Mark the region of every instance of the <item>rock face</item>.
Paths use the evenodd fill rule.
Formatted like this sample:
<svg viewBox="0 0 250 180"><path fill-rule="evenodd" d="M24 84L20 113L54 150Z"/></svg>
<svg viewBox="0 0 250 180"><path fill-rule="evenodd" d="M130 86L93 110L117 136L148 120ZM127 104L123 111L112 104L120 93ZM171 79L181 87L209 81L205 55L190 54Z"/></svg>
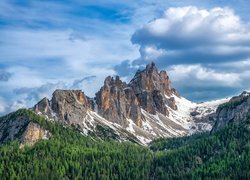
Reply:
<svg viewBox="0 0 250 180"><path fill-rule="evenodd" d="M7 117L1 120L0 123L0 143L7 142L7 141L16 139L20 140L21 144L21 146L28 145L32 145L36 142L41 139L47 139L51 136L50 132L44 129L39 125L35 123L31 122L29 118L25 116L11 117L13 116L7 116Z"/></svg>
<svg viewBox="0 0 250 180"><path fill-rule="evenodd" d="M30 122L26 128L20 139L21 143L21 147L23 145L27 145L31 146L37 142L38 140L43 139L47 139L51 136L50 132L42 128L41 127L40 125L32 122Z"/></svg>
<svg viewBox="0 0 250 180"><path fill-rule="evenodd" d="M59 121L61 120L66 123L69 124L80 122L86 115L87 110L91 107L89 102L88 100L82 91L78 90L70 90L72 91L64 90L56 90L53 94L51 102L51 107L53 111L56 115Z"/></svg>
<svg viewBox="0 0 250 180"><path fill-rule="evenodd" d="M73 125L78 128L85 134L99 135L105 132L112 132L111 134L119 140L119 138L124 139L131 140L139 143L139 140L121 127L114 126L109 122L113 122L117 124L126 126L127 122L123 120L131 114L135 113L128 104L132 105L127 100L130 94L126 94L122 90L123 94L120 94L120 89L122 89L123 85L119 79L119 78L114 79L110 77L108 77L105 82L105 85L99 93L95 99L99 104L98 109L99 113L94 112L96 104L94 100L88 97L80 90L56 90L53 94L51 100L44 98L33 107L32 110L41 115L53 121L59 122L65 125ZM103 118L104 117L112 117L115 119L108 119L109 121ZM134 101L134 97L131 101ZM99 115L102 114L102 117Z"/></svg>
<svg viewBox="0 0 250 180"><path fill-rule="evenodd" d="M46 97L44 98L35 105L33 109L35 112L42 112L48 116L51 116L52 112L50 105L50 102L49 101Z"/></svg>
<svg viewBox="0 0 250 180"><path fill-rule="evenodd" d="M127 118L131 118L134 122L140 126L141 117L141 113L138 100L137 99L133 91L130 87L128 87L126 83L121 81L117 75L115 79L114 78L109 76L105 80L104 85L96 95L96 102L98 109L98 113L103 117L111 121L112 122L117 123L124 127L127 126Z"/></svg>
<svg viewBox="0 0 250 180"><path fill-rule="evenodd" d="M213 131L215 131L226 126L227 124L231 123L235 123L239 124L239 123L244 121L250 118L250 93L246 92L244 92L239 96L233 97L230 101L219 106L216 112L216 117L215 115L216 121L216 122L213 128Z"/></svg>
<svg viewBox="0 0 250 180"><path fill-rule="evenodd" d="M104 84L96 94L95 98L89 98L80 90L56 90L52 95L51 99L44 98L35 105L32 109L35 113L40 115L51 121L59 122L66 126L73 126L79 129L82 134L91 135L101 138L111 137L119 141L127 140L139 143L145 144L158 137L178 137L199 132L210 131L217 117L215 128L219 128L228 123L228 118L236 122L249 115L249 102L247 93L242 94L240 98L234 98L229 102L242 102L232 106L220 106L216 115L215 111L219 104L229 101L228 99L201 103L194 103L180 96L176 90L172 88L170 79L165 70L159 72L154 63L150 63L144 70L138 70L132 80L128 83L123 82L118 76L114 77L109 76L105 79ZM18 137L25 144L34 144L37 140L47 136L46 131L36 124L30 122L28 118L21 116L17 118L11 119L7 122L0 122L0 142Z"/></svg>
<svg viewBox="0 0 250 180"><path fill-rule="evenodd" d="M55 119L58 121L60 121L65 124L76 124L82 121L82 120L86 115L87 111L91 109L92 107L93 102L91 102L91 99L86 97L84 93L80 90L57 90L53 93L51 101L50 101L46 98L43 99L34 106L33 110L38 113L42 113L42 114L47 116L51 119Z"/></svg>
<svg viewBox="0 0 250 180"><path fill-rule="evenodd" d="M151 114L155 114L158 112L166 116L168 116L169 113L167 109L166 104L170 106L173 110L177 110L174 98L169 96L174 94L179 96L175 89L171 88L171 83L167 75L166 71L162 71L159 73L154 63L147 65L146 69L142 71L137 71L134 77L129 84L123 83L117 75L115 79L109 76L105 80L104 85L96 95L96 102L98 109L98 113L103 117L111 121L119 124L126 128L128 123L127 119L131 119L139 127L141 127L142 121L142 116L141 107L147 112Z"/></svg>
<svg viewBox="0 0 250 180"><path fill-rule="evenodd" d="M210 126L205 122L194 123L193 118L190 113L198 105L191 102L180 96L176 90L172 88L170 79L165 70L159 72L154 63L150 63L144 70L138 70L133 78L128 84L122 81L118 76L114 77L109 76L105 79L104 84L96 94L95 98L92 99L88 97L80 90L56 90L53 94L51 100L44 98L33 107L33 111L46 117L51 120L54 120L62 123L65 125L75 125L85 134L93 133L99 134L98 130L109 129L122 139L131 139L145 143L157 137L170 137L186 135L192 132L207 130Z"/></svg>
<svg viewBox="0 0 250 180"><path fill-rule="evenodd" d="M157 68L154 63L150 63L152 64L147 65L145 70L141 71L137 71L137 72L134 77L129 84L129 85L133 90L139 102L141 107L146 111L152 114L156 114L156 112L159 112L165 115L168 115L168 111L165 105L170 104L173 109L177 109L174 99L169 99L165 97L167 96L171 97L170 96L174 94L179 97L179 95L176 91L176 90L171 87L171 83L167 74L166 71L161 71L159 74Z"/></svg>

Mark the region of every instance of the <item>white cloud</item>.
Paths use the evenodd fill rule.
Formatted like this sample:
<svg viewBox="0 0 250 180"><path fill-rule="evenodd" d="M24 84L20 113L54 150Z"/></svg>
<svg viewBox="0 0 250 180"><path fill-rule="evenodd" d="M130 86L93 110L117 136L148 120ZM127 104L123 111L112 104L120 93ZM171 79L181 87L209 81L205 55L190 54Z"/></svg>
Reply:
<svg viewBox="0 0 250 180"><path fill-rule="evenodd" d="M181 95L187 98L191 98L194 101L205 101L213 99L217 99L227 97L231 97L239 94L243 91L250 89L250 73L249 69L235 66L235 71L230 70L227 64L220 64L220 67L218 67L214 64L207 67L200 64L186 64L184 65L174 65L167 68L167 71L172 81L174 87L179 91Z"/></svg>
<svg viewBox="0 0 250 180"><path fill-rule="evenodd" d="M213 86L222 87L229 87L240 86L242 82L241 83L241 78L240 74L227 72L218 72L210 68L206 68L198 64L194 65L178 65L170 66L168 70L170 77L172 77L172 81L177 83L181 85L182 84L195 87L195 86L204 87L209 87Z"/></svg>
<svg viewBox="0 0 250 180"><path fill-rule="evenodd" d="M133 45L132 46L128 40L119 39L115 40L115 38L111 40L103 37L97 36L90 36L86 34L82 33L81 35L86 37L86 39L82 39L82 37L78 37L79 35L72 40L72 30L38 30L20 29L16 30L10 29L0 30L1 42L0 49L2 53L3 62L15 61L18 59L28 61L37 61L38 58L41 62L42 59L51 58L59 58L65 60L69 64L71 64L74 68L74 63L77 64L82 62L87 63L101 63L103 62L110 63L114 61L118 61L121 59L130 58L134 58L137 53ZM15 53L9 52L14 49Z"/></svg>
<svg viewBox="0 0 250 180"><path fill-rule="evenodd" d="M153 59L156 50L158 50L168 52L175 52L173 53L166 53L155 61L164 61L165 66L174 64L199 63L219 62L232 61L237 61L248 57L250 52L250 26L248 22L244 22L236 15L232 9L228 8L223 8L203 9L192 6L188 6L186 7L168 8L161 18L155 19L136 31L132 37L132 42L140 45L142 59L147 51L148 53L148 47L155 47L155 51L152 51L152 55Z"/></svg>
<svg viewBox="0 0 250 180"><path fill-rule="evenodd" d="M33 87L42 84L44 80L42 76L46 71L43 73L31 68L26 67L22 66L12 66L8 68L6 70L12 74L11 81L6 82L4 85L5 86L11 89L11 88L26 87ZM0 86L1 88L1 84Z"/></svg>
<svg viewBox="0 0 250 180"><path fill-rule="evenodd" d="M148 46L144 47L142 52L141 53L144 59L147 60L151 61L167 54L167 51L163 49L158 49L154 46Z"/></svg>
<svg viewBox="0 0 250 180"><path fill-rule="evenodd" d="M10 72L12 76L9 81L0 83L0 95L8 99L13 108L32 105L26 101L28 94L13 95L13 90L22 88L31 89L33 93L37 92L39 98L50 94L58 82L63 82L62 88L79 88L84 90L87 95L92 96L98 91L106 76L116 74L113 68L116 64L122 64L117 66L125 74L137 69L141 64L127 61L129 66L125 68L126 63L121 63L123 60L132 59L142 60L147 63L154 60L161 69L165 68L170 64L200 63L200 67L193 67L186 73L198 80L200 86L203 82L208 85L232 86L228 79L232 78L233 82L241 83L247 75L246 65L240 76L238 69L233 71L234 65L222 71L215 68L205 68L202 63L212 63L245 59L249 52L249 25L241 20L230 8L202 9L195 7L171 8L165 11L161 18L147 22L162 13L165 7L192 4L188 1L178 1L174 0L153 2L148 0L142 2L132 1L127 2L109 1L75 1L66 4L62 2L31 2L26 5L20 5L4 0L0 4L0 18L6 19L7 24L0 29L1 44L0 42L1 61L6 67L6 72ZM129 20L125 23L117 23L105 17L93 18L86 15L73 14L80 8L89 5L113 9L119 13L123 13ZM75 87L71 86L74 80L93 75L97 77L90 82L84 81ZM147 24L135 33L132 40L139 45L131 45L129 40L135 29L140 27L143 22ZM182 79L190 79L184 74L178 74L176 67L176 79L173 75L172 80L178 79L183 83ZM35 91L49 84L54 84L50 88L41 92ZM207 3L203 3L202 7L207 7ZM209 83L209 77L215 81Z"/></svg>

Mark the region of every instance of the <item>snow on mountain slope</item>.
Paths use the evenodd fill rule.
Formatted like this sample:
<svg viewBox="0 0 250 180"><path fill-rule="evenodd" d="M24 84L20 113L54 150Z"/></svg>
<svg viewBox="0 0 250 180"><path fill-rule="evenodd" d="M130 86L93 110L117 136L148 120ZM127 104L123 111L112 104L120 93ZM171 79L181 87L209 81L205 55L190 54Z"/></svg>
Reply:
<svg viewBox="0 0 250 180"><path fill-rule="evenodd" d="M102 117L95 112L93 111L88 111L82 122L81 126L80 124L80 129L83 133L85 135L94 135L102 139L102 138L98 136L103 136L103 137L104 139L108 137L104 137L105 136L112 136L112 140L113 139L120 141L132 141L141 144L141 143L144 144L146 143L143 143L135 136L127 130L125 129L120 125L116 123L111 122Z"/></svg>
<svg viewBox="0 0 250 180"><path fill-rule="evenodd" d="M210 131L212 128L213 123L214 123L212 118L218 106L219 105L225 102L229 101L230 98L211 101L200 103L195 103L188 100L183 97L178 97L174 95L173 95L175 99L178 109L175 111L169 109L170 113L170 118L177 123L180 123L188 132L188 134L191 134L199 132Z"/></svg>
<svg viewBox="0 0 250 180"><path fill-rule="evenodd" d="M200 113L199 117L202 117L212 113L215 112L216 108L221 104L228 102L231 98L224 98L226 99L222 99L210 101L207 102L197 103L194 110Z"/></svg>
<svg viewBox="0 0 250 180"><path fill-rule="evenodd" d="M194 133L198 132L209 131L211 130L213 125L214 125L214 117L216 110L219 105L229 101L231 99L229 98L226 98L222 99L205 102L199 103L196 103L196 107L195 105L191 110L190 115L192 116L192 120L193 124L190 131L191 134Z"/></svg>
<svg viewBox="0 0 250 180"><path fill-rule="evenodd" d="M173 94L169 96L165 96L166 99L174 103L176 107L165 104L168 113L165 115L159 112L152 114L140 107L141 115L141 124L139 125L129 118L126 119L127 124L123 125L111 121L101 116L95 111L97 108L92 109L83 107L84 103L79 101L71 101L71 104L67 103L61 105L60 111L54 112L48 99L44 99L39 103L40 105L34 107L36 114L42 115L48 119L60 122L66 125L75 124L85 135L94 134L98 136L106 135L114 137L117 141L123 141L128 140L144 144L148 143L152 140L159 137L175 137L187 135L199 132L210 131L214 123L212 118L218 105L228 101L230 99L224 99L200 103L194 103L182 97ZM63 91L63 93L69 95L72 93L78 93L78 91L71 92ZM55 106L56 108L58 103L54 101ZM78 97L72 96L75 100ZM65 101L57 101L60 103ZM63 117L65 120L61 121Z"/></svg>
<svg viewBox="0 0 250 180"><path fill-rule="evenodd" d="M133 134L144 143L148 143L153 139L157 137L175 137L187 135L199 132L210 131L212 128L214 122L211 118L213 113L215 113L217 107L221 104L227 102L230 98L211 101L200 103L195 103L188 100L183 97L178 97L173 95L170 97L174 97L178 109L174 110L167 106L169 112L169 116L165 116L159 113L153 115L149 113L142 109L143 116L142 127L138 128L134 122L130 120L127 129L129 132Z"/></svg>
<svg viewBox="0 0 250 180"><path fill-rule="evenodd" d="M33 109L36 113L41 114L48 118L69 126L73 125L79 128L84 135L93 134L104 137L107 136L119 140L129 140L138 141L145 144L158 137L177 137L210 130L214 123L213 117L217 106L222 103L228 101L229 99L200 103L194 103L184 98L172 87L170 79L165 70L159 71L154 63L147 65L145 69L137 71L133 79L128 83L122 81L119 76L113 77L109 76L105 78L104 83L94 98L90 98L84 94L81 90L56 90L53 94L51 100L44 98L35 105Z"/></svg>

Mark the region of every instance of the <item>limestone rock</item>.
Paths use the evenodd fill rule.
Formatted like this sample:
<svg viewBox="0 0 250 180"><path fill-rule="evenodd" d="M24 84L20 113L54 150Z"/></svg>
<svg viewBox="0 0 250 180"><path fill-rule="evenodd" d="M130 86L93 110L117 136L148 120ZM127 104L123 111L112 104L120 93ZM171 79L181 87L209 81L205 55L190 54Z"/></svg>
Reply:
<svg viewBox="0 0 250 180"><path fill-rule="evenodd" d="M175 89L171 88L171 83L167 74L166 71L162 71L159 73L157 68L154 63L147 65L146 69L142 71L138 70L134 77L129 84L122 82L118 76L114 79L113 77L107 77L104 82L104 85L96 95L96 103L98 107L98 113L103 117L111 121L119 124L123 126L127 126L127 119L130 119L136 123L139 128L142 123L143 118L141 108L147 112L151 114L156 114L157 112L167 116L169 115L168 109L165 105L169 105L173 110L177 110L177 107L175 103L174 97L170 97L173 95L179 96Z"/></svg>
<svg viewBox="0 0 250 180"><path fill-rule="evenodd" d="M233 97L230 101L226 103L219 106L216 112L215 118L216 120L216 122L214 126L212 131L215 131L226 126L226 125L230 123L234 123L238 124L246 120L250 117L250 93L246 92L244 92L239 96Z"/></svg>
<svg viewBox="0 0 250 180"><path fill-rule="evenodd" d="M41 139L47 139L51 136L50 132L41 127L40 125L33 122L27 117L25 116L21 116L15 117L7 116L7 117L0 121L0 143L6 142L12 140L18 139L21 143L21 148L25 145L32 145Z"/></svg>
<svg viewBox="0 0 250 180"><path fill-rule="evenodd" d="M7 118L0 121L0 142L5 142L9 140L19 139L20 137L20 135L22 135L29 123L29 119L26 117L21 116L19 117L8 119Z"/></svg>
<svg viewBox="0 0 250 180"><path fill-rule="evenodd" d="M175 98L174 97L170 97L172 98L167 99L167 105L174 110L177 110L178 108L176 104Z"/></svg>
<svg viewBox="0 0 250 180"><path fill-rule="evenodd" d="M32 146L33 145L39 140L42 139L47 139L52 136L51 135L50 132L44 129L38 124L31 122L30 122L26 128L24 132L21 137L20 142L21 140L21 148L24 145Z"/></svg>
<svg viewBox="0 0 250 180"><path fill-rule="evenodd" d="M51 109L49 100L45 97L46 98L44 98L35 105L33 109L35 111L33 112L39 113L37 112L42 112L48 116L50 116L52 114L52 110Z"/></svg>
<svg viewBox="0 0 250 180"><path fill-rule="evenodd" d="M81 122L82 122L82 120L86 115L87 111L93 108L94 104L92 99L88 98L81 90L57 90L53 93L51 101L45 98L39 102L39 103L34 106L33 110L38 113L39 112L47 116L51 119L55 119L54 118L58 121L60 121L64 124L77 124Z"/></svg>
<svg viewBox="0 0 250 180"><path fill-rule="evenodd" d="M115 80L114 78L110 76L106 78L104 82L104 86L100 89L100 91L96 93L96 102L98 109L98 113L103 117L111 121L119 124L125 127L127 124L127 118L131 118L136 123L140 124L141 118L140 119L141 114L140 109L138 105L138 102L134 93L131 88L127 87L126 83L122 82L118 76L116 76Z"/></svg>
<svg viewBox="0 0 250 180"><path fill-rule="evenodd" d="M176 90L171 87L171 83L169 77L166 72L167 71L162 71L159 73L157 68L154 63L150 63L152 64L147 65L145 70L141 71L137 71L137 72L134 77L129 84L129 85L133 90L137 97L141 107L148 112L152 114L156 114L156 112L159 112L165 115L168 115L168 111L165 105L166 105L167 101L168 101L166 97L169 97L174 94L174 95L179 96L179 95L176 91ZM173 99L172 99L168 102L172 105L173 109L177 109Z"/></svg>
<svg viewBox="0 0 250 180"><path fill-rule="evenodd" d="M138 70L133 79L128 84L122 81L118 76L114 77L108 76L105 80L103 85L93 98L89 98L80 90L57 90L53 93L51 101L45 98L40 101L33 109L36 113L41 114L52 120L58 121L66 125L76 125L85 134L96 132L96 127L112 126L115 130L118 127L123 129L120 131L128 131L136 135L140 138L140 141L147 142L142 138L151 139L156 136L163 136L163 134L179 135L180 134L186 133L186 129L180 127L171 121L172 116L178 109L176 102L176 100L181 98L176 90L172 88L170 79L166 72L167 71L159 71L153 62L143 70ZM172 126L177 127L177 131L173 131L167 128Z"/></svg>

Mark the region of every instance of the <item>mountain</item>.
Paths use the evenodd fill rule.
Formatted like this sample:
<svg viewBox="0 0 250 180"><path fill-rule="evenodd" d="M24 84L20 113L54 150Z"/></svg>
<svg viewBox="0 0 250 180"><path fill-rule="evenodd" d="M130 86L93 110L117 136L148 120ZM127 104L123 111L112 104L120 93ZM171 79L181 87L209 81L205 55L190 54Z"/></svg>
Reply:
<svg viewBox="0 0 250 180"><path fill-rule="evenodd" d="M189 136L177 138L158 139L152 142L149 146L154 153L155 157L152 162L151 171L150 175L151 179L250 179L250 173L249 169L250 163L250 119L248 119L239 123L230 123L223 127L212 133L205 133Z"/></svg>
<svg viewBox="0 0 250 180"><path fill-rule="evenodd" d="M214 123L213 115L218 105L227 101L230 99L226 99L202 103L194 103L181 96L172 86L169 77L165 71L159 71L154 63L147 65L144 70L138 70L132 80L128 83L124 82L117 76L115 78L109 76L105 79L104 84L96 94L95 98L89 98L80 90L56 90L53 94L51 100L44 98L33 107L33 111L53 121L60 122L65 125L75 125L85 134L100 134L99 129L105 129L112 132L116 136L118 140L132 140L144 144L148 143L154 139L160 137L177 137L210 130Z"/></svg>
<svg viewBox="0 0 250 180"><path fill-rule="evenodd" d="M19 141L6 141L0 145L0 175L1 179L249 179L250 175L249 168L250 164L250 138L249 119L238 123L230 123L213 133L205 133L176 138L157 139L150 143L148 147L129 142L125 142L121 143L113 140L102 140L98 137L88 136L83 136L76 126L64 126L61 122L49 121L42 117L27 109L22 109L0 118L0 122L8 123L8 121L17 123L27 119L30 121L24 121L35 125L51 134L46 140L41 139L32 146L21 146ZM17 135L15 139L19 140ZM23 116L23 119L18 118Z"/></svg>
<svg viewBox="0 0 250 180"><path fill-rule="evenodd" d="M213 128L213 131L217 131L217 130L227 126L227 125L231 123L235 123L239 124L249 119L250 115L250 93L245 91L240 95L232 98L227 102L220 105L219 106L217 109L215 116L216 122Z"/></svg>
<svg viewBox="0 0 250 180"><path fill-rule="evenodd" d="M103 86L96 94L96 98L89 98L80 90L56 90L53 94L51 99L44 98L31 109L21 109L0 118L0 179L229 179L249 179L250 175L249 169L250 163L250 93L246 92L232 98L200 103L194 103L184 99L173 87L165 71L159 72L154 64L150 64L143 71L138 71L133 79L127 84L118 78L107 77Z"/></svg>

